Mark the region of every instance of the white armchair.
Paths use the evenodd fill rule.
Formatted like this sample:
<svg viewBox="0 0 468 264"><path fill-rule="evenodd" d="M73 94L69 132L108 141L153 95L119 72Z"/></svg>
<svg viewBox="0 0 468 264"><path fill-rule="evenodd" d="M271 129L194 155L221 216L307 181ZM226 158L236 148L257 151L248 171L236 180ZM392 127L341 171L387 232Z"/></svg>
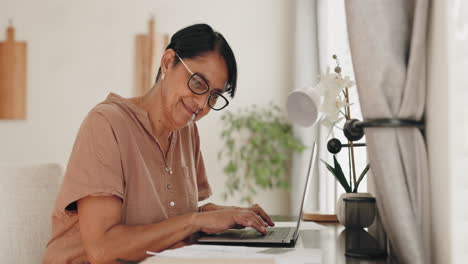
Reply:
<svg viewBox="0 0 468 264"><path fill-rule="evenodd" d="M35 165L27 164L4 164L0 163L0 258L3 263L41 263L47 241L50 237L51 229L51 215L63 173L63 167L59 164L39 164Z"/></svg>

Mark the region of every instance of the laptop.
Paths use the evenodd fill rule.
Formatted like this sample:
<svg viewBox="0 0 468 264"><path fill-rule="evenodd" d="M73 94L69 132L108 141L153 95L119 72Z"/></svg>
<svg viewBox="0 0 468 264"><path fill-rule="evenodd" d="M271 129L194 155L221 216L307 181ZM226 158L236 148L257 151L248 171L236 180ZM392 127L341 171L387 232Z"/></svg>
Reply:
<svg viewBox="0 0 468 264"><path fill-rule="evenodd" d="M267 228L267 234L265 235L252 228L240 229L229 229L221 233L213 234L204 234L196 241L200 244L223 245L255 246L264 247L294 247L295 244L299 235L299 229L303 214L303 207L307 188L311 172L312 165L315 161L315 144L314 142L312 149L311 157L303 192L301 204L299 210L297 222L295 227L271 227Z"/></svg>

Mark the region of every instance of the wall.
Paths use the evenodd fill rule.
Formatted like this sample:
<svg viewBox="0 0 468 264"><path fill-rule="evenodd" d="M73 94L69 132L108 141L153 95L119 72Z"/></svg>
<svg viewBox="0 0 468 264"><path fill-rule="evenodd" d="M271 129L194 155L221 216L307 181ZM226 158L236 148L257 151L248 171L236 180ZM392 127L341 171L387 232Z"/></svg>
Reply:
<svg viewBox="0 0 468 264"><path fill-rule="evenodd" d="M432 247L434 255L434 263L465 263L468 258L466 247L468 243L468 212L466 208L468 185L468 179L465 174L468 169L468 112L465 101L468 96L468 83L465 78L468 65L468 2L460 0L451 0L447 1L432 1L431 20L429 35L428 66L428 84L427 133L430 169L431 173L432 217L433 232Z"/></svg>
<svg viewBox="0 0 468 264"><path fill-rule="evenodd" d="M0 120L0 161L33 163L52 162L67 162L79 125L86 114L94 105L102 101L111 90L125 97L132 97L134 50L134 35L147 31L147 20L155 13L157 30L171 34L183 27L198 22L206 22L225 35L236 55L239 69L238 92L228 109L235 110L254 103L264 105L271 101L283 106L292 82L291 62L293 1L281 0L264 0L250 1L246 0L226 1L208 0L194 1L186 0L94 1L90 0L74 1L46 0L42 1L24 0L1 0L0 5L0 39L4 39L3 32L8 24L8 18L12 18L17 31L17 39L28 41L28 119L24 121L10 121ZM208 172L215 194L211 201L223 204L221 197L225 179L221 165L217 159L217 152L222 146L219 137L221 113L212 113L199 122L203 152ZM257 201L271 213L287 213L288 196L285 192L262 192ZM227 203L236 203L235 199Z"/></svg>
<svg viewBox="0 0 468 264"><path fill-rule="evenodd" d="M468 110L466 106L466 98L468 98L468 83L466 76L468 65L468 2L461 0L449 0L447 12L448 46L449 73L448 78L448 100L449 104L448 121L449 132L448 136L449 140L450 195L451 205L451 213L452 217L449 223L453 235L451 247L451 252L453 263L465 263L468 258L468 253L467 249L468 241L468 211L466 207L468 188L468 177L465 175L468 170Z"/></svg>

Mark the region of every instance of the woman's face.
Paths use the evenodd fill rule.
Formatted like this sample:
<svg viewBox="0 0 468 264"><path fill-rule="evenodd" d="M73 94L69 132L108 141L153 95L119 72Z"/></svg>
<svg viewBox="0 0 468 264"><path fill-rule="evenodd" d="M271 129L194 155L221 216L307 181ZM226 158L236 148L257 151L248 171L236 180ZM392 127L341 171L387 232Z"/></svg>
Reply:
<svg viewBox="0 0 468 264"><path fill-rule="evenodd" d="M200 95L193 93L188 86L188 82L191 75L184 65L180 62L176 65L173 64L177 56L173 50L167 50L162 60L162 72L165 76L164 80L160 79L162 87L163 104L164 114L171 127L178 128L186 126L190 121L195 112L195 120L198 120L205 116L211 109L207 102L211 92L216 92L223 93L225 84L228 79L227 67L223 58L216 52L208 52L198 57L182 59L192 72L202 76L207 82L210 89L207 93Z"/></svg>

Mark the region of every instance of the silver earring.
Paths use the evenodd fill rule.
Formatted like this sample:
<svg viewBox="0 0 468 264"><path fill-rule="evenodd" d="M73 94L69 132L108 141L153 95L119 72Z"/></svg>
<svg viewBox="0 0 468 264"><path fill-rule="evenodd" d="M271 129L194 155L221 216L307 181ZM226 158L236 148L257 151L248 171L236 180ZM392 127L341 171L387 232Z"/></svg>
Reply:
<svg viewBox="0 0 468 264"><path fill-rule="evenodd" d="M165 78L165 74L163 72L162 76L162 80L166 79Z"/></svg>

